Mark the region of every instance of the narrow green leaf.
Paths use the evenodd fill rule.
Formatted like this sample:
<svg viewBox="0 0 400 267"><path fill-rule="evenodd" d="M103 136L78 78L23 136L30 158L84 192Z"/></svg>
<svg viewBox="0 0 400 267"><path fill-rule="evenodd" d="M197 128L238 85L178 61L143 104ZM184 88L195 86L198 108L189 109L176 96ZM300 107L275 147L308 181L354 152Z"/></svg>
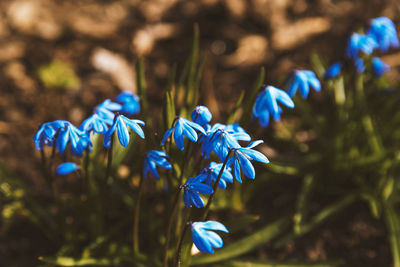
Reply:
<svg viewBox="0 0 400 267"><path fill-rule="evenodd" d="M308 214L308 205L314 182L314 177L311 175L306 175L303 180L302 190L301 191L297 199L296 212L294 216L294 231L296 234L300 234L301 230L301 226L306 219L306 217Z"/></svg>
<svg viewBox="0 0 400 267"><path fill-rule="evenodd" d="M255 99L259 90L263 84L264 82L265 72L264 67L262 67L257 78L252 87L249 91L243 106L244 112L243 110L242 116L239 122L243 125L250 121L250 115L252 111Z"/></svg>
<svg viewBox="0 0 400 267"><path fill-rule="evenodd" d="M170 91L166 91L164 96L163 115L164 127L165 131L171 127L174 119L176 115L175 107L173 99Z"/></svg>
<svg viewBox="0 0 400 267"><path fill-rule="evenodd" d="M312 64L314 70L316 74L319 78L322 78L324 76L326 68L325 69L325 65L321 58L318 54L319 53L313 52L310 57L310 60Z"/></svg>
<svg viewBox="0 0 400 267"><path fill-rule="evenodd" d="M383 201L383 205L385 213L385 218L388 230L389 230L389 237L392 253L394 267L400 267L400 221L398 215L395 210L391 203L387 201Z"/></svg>
<svg viewBox="0 0 400 267"><path fill-rule="evenodd" d="M344 262L338 261L316 262L290 262L270 261L232 261L223 266L240 267L332 267L341 265Z"/></svg>
<svg viewBox="0 0 400 267"><path fill-rule="evenodd" d="M290 241L311 231L313 229L324 222L328 219L333 215L340 211L351 204L356 201L360 197L357 195L350 195L343 198L335 203L330 205L321 211L312 218L308 223L301 226L300 234L290 233L286 235L277 242L275 243L274 247L281 247Z"/></svg>
<svg viewBox="0 0 400 267"><path fill-rule="evenodd" d="M44 261L44 262L54 264L60 266L86 266L90 265L105 266L109 266L113 264L112 260L106 259L96 259L92 258L80 259L76 259L69 257L39 257L39 260Z"/></svg>
<svg viewBox="0 0 400 267"><path fill-rule="evenodd" d="M191 103L195 102L193 101L194 98L196 94L195 91L196 90L194 82L195 80L197 64L198 64L199 42L199 28L197 24L195 24L194 27L193 31L194 31L193 35L192 46L189 58L189 70L185 88L185 107L187 111L190 107Z"/></svg>
<svg viewBox="0 0 400 267"><path fill-rule="evenodd" d="M245 95L245 91L243 90L240 95L229 117L227 121L227 124L231 124L234 123L238 113L240 107L243 101Z"/></svg>
<svg viewBox="0 0 400 267"><path fill-rule="evenodd" d="M266 243L270 241L281 233L289 227L291 220L289 216L282 218L275 221L254 233L234 243L230 244L223 248L217 251L213 254L201 254L193 258L192 265L207 264L221 261L234 258L249 252Z"/></svg>
<svg viewBox="0 0 400 267"><path fill-rule="evenodd" d="M145 123L146 124L143 128L143 130L145 134L147 147L151 147L154 142L152 132L149 130L152 129L152 119L148 109L147 88L146 80L145 75L145 70L144 59L139 57L136 63L136 80L138 91L138 92L140 99L140 104Z"/></svg>

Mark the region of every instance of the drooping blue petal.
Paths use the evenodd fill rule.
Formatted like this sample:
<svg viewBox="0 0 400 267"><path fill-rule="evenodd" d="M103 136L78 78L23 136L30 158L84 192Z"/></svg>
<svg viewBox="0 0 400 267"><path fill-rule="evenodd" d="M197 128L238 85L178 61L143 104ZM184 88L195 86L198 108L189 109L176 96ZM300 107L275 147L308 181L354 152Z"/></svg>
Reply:
<svg viewBox="0 0 400 267"><path fill-rule="evenodd" d="M79 169L80 167L74 163L72 162L65 162L67 163L63 163L59 165L58 164L56 171L57 175L66 175L71 173Z"/></svg>
<svg viewBox="0 0 400 267"><path fill-rule="evenodd" d="M379 77L380 76L382 76L385 72L389 72L390 71L390 67L382 60L380 58L374 57L372 60L372 65L374 74Z"/></svg>
<svg viewBox="0 0 400 267"><path fill-rule="evenodd" d="M179 119L178 119L175 126L174 136L174 140L178 148L182 151L184 149L183 132L183 128L182 121Z"/></svg>
<svg viewBox="0 0 400 267"><path fill-rule="evenodd" d="M253 166L248 158L243 154L239 152L237 152L237 157L238 157L241 169L246 177L253 179L255 178L255 171Z"/></svg>
<svg viewBox="0 0 400 267"><path fill-rule="evenodd" d="M174 129L175 128L171 128L167 130L164 135L162 139L162 140L161 144L164 145L168 138L171 134Z"/></svg>
<svg viewBox="0 0 400 267"><path fill-rule="evenodd" d="M337 62L329 66L324 75L325 80L326 79L329 79L337 77L340 74L342 65L340 62Z"/></svg>
<svg viewBox="0 0 400 267"><path fill-rule="evenodd" d="M193 242L200 252L213 253L213 248L221 248L223 245L223 241L220 236L212 231L221 231L227 233L229 232L224 225L220 223L213 221L208 221L204 222L196 222L191 224L192 228L192 238Z"/></svg>
<svg viewBox="0 0 400 267"><path fill-rule="evenodd" d="M119 117L117 120L117 132L118 138L120 142L123 147L127 147L129 143L129 132L126 125L124 121Z"/></svg>

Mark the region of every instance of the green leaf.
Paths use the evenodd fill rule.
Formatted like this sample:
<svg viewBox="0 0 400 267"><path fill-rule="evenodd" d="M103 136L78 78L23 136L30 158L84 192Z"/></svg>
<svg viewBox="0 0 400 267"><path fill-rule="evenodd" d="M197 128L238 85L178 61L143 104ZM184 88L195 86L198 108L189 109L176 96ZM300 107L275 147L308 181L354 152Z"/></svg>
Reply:
<svg viewBox="0 0 400 267"><path fill-rule="evenodd" d="M344 263L340 262L342 261L338 261L316 262L291 262L269 261L233 261L222 266L241 267L331 267L338 266Z"/></svg>
<svg viewBox="0 0 400 267"><path fill-rule="evenodd" d="M201 254L193 258L192 265L207 264L217 262L234 258L249 252L270 241L281 233L289 227L291 220L289 216L282 218L277 220L254 233L234 243L230 244L223 248L217 251L213 254Z"/></svg>
<svg viewBox="0 0 400 267"><path fill-rule="evenodd" d="M148 109L147 88L145 73L144 59L139 57L136 63L136 81L138 92L140 99L140 104L143 116L144 116L145 125L143 128L143 130L145 134L147 147L151 147L154 142L152 132L149 130L152 129L152 119Z"/></svg>
<svg viewBox="0 0 400 267"><path fill-rule="evenodd" d="M290 233L286 235L277 242L275 243L274 247L278 248L283 246L288 242L292 240L309 232L316 227L324 222L328 219L333 215L340 211L354 202L360 197L354 194L343 198L335 203L330 205L318 213L306 224L302 225L299 234L294 233Z"/></svg>
<svg viewBox="0 0 400 267"><path fill-rule="evenodd" d="M227 121L227 124L231 124L234 123L237 116L237 114L242 103L245 95L245 91L243 90L236 103L232 111L231 112L229 117Z"/></svg>
<svg viewBox="0 0 400 267"><path fill-rule="evenodd" d="M306 218L308 214L308 205L314 182L314 177L311 175L306 175L303 180L303 184L302 189L297 199L296 212L294 216L294 232L298 235L301 231L301 226Z"/></svg>
<svg viewBox="0 0 400 267"><path fill-rule="evenodd" d="M248 124L246 123L250 121L250 115L252 111L255 99L259 90L263 84L264 83L265 71L263 66L260 70L259 74L251 89L250 89L243 106L244 112L243 110L242 116L239 122L243 125Z"/></svg>
<svg viewBox="0 0 400 267"><path fill-rule="evenodd" d="M322 78L324 76L326 68L324 63L320 57L316 52L313 52L310 57L311 62L314 70L316 74L319 78Z"/></svg>
<svg viewBox="0 0 400 267"><path fill-rule="evenodd" d="M39 260L44 261L44 262L54 264L60 266L87 266L91 265L104 266L110 266L115 263L108 259L96 259L92 258L80 259L76 259L69 257L39 257Z"/></svg>
<svg viewBox="0 0 400 267"><path fill-rule="evenodd" d="M43 66L39 68L38 73L39 78L47 88L53 88L78 89L81 83L78 76L75 73L73 69L69 64L56 59L51 62L50 64Z"/></svg>
<svg viewBox="0 0 400 267"><path fill-rule="evenodd" d="M383 205L384 209L386 223L389 231L389 237L392 253L394 267L400 267L400 222L399 217L391 203L387 201L383 201Z"/></svg>
<svg viewBox="0 0 400 267"><path fill-rule="evenodd" d="M170 128L176 115L175 105L174 100L172 96L172 90L175 78L176 72L176 64L171 71L169 75L169 77L164 97L163 106L163 113L164 129L166 130Z"/></svg>

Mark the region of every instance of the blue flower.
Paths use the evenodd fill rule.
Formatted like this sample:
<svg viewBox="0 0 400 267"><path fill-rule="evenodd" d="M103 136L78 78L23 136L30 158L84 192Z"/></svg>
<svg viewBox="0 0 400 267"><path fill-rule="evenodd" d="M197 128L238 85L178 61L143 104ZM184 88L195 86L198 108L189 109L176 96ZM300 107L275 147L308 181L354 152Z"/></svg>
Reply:
<svg viewBox="0 0 400 267"><path fill-rule="evenodd" d="M109 121L113 121L115 116L115 114L111 111L119 111L123 108L122 107L120 104L113 102L109 99L107 99L100 104L94 109L94 113L98 115L105 120Z"/></svg>
<svg viewBox="0 0 400 267"><path fill-rule="evenodd" d="M316 91L320 91L321 87L321 85L315 74L312 71L308 70L298 70L294 71L292 76L289 81L289 83L288 94L292 97L297 91L299 88L303 98L306 98L308 95L310 86Z"/></svg>
<svg viewBox="0 0 400 267"><path fill-rule="evenodd" d="M63 126L59 128L59 132L56 138L56 148L59 150L60 154L63 154L68 143L70 143L72 151L75 155L80 156L82 155L83 151L92 145L89 138L84 131L79 130L78 128L67 121L62 121Z"/></svg>
<svg viewBox="0 0 400 267"><path fill-rule="evenodd" d="M43 149L45 145L50 146L52 146L56 135L58 130L59 129L64 126L64 121L52 121L54 122L50 122L44 123L42 124L39 129L36 133L33 139L34 142L37 150L41 150Z"/></svg>
<svg viewBox="0 0 400 267"><path fill-rule="evenodd" d="M207 133L207 135L202 140L202 144L201 148L202 154L205 158L209 157L211 152L214 151L221 161L224 161L230 149L235 148L239 148L240 146L237 140L249 141L250 137L247 133L239 131L236 132L231 129L225 125L221 124L215 124Z"/></svg>
<svg viewBox="0 0 400 267"><path fill-rule="evenodd" d="M207 167L202 170L200 175L203 175L204 182L209 185L210 185L216 181L221 170L223 165L223 163L221 163L211 162L208 167ZM219 188L224 189L227 187L227 182L232 183L233 181L233 177L231 173L231 168L226 166L223 171L218 185Z"/></svg>
<svg viewBox="0 0 400 267"><path fill-rule="evenodd" d="M329 79L337 77L340 74L342 65L340 62L337 62L329 66L324 75L325 80L326 79Z"/></svg>
<svg viewBox="0 0 400 267"><path fill-rule="evenodd" d="M374 51L373 50L377 45L376 41L371 37L372 36L355 33L353 33L349 39L347 46L347 57L353 59L357 59L358 57L358 52L361 51L365 53L366 54L370 54Z"/></svg>
<svg viewBox="0 0 400 267"><path fill-rule="evenodd" d="M160 179L159 173L157 171L157 166L159 166L167 170L172 168L171 164L168 161L168 155L164 152L162 151L152 150L147 152L145 157L144 162L143 174L145 178L147 178L149 172L156 180Z"/></svg>
<svg viewBox="0 0 400 267"><path fill-rule="evenodd" d="M97 133L105 134L112 123L114 121L104 119L97 114L95 113L84 121L83 122L80 126L79 129L86 132L89 135L91 131L93 131Z"/></svg>
<svg viewBox="0 0 400 267"><path fill-rule="evenodd" d="M71 173L81 168L76 164L72 162L65 162L67 163L63 163L59 165L58 164L56 171L57 175L66 175Z"/></svg>
<svg viewBox="0 0 400 267"><path fill-rule="evenodd" d="M140 111L140 106L139 97L132 92L130 91L124 91L116 97L115 100L119 102L123 103L122 107L120 111L125 114L131 116L139 113Z"/></svg>
<svg viewBox="0 0 400 267"><path fill-rule="evenodd" d="M192 177L188 179L187 180L184 185L180 186L184 189L183 197L184 203L186 207L191 208L193 203L195 207L199 208L204 207L204 202L201 197L199 193L207 194L211 194L213 193L213 189L209 185L202 183L204 178L204 177L200 175L194 178Z"/></svg>
<svg viewBox="0 0 400 267"><path fill-rule="evenodd" d="M380 58L374 57L372 60L372 64L373 70L375 75L379 77L380 76L382 76L385 72L389 72L390 71L390 67L382 60Z"/></svg>
<svg viewBox="0 0 400 267"><path fill-rule="evenodd" d="M271 114L275 121L279 121L282 110L278 105L278 101L289 108L294 108L294 104L292 100L288 94L284 91L275 87L271 86L264 86L264 90L258 94L253 110L253 114L255 118L258 118L261 126L266 127L269 123L269 118Z"/></svg>
<svg viewBox="0 0 400 267"><path fill-rule="evenodd" d="M264 141L260 140L250 143L247 147L243 148L234 149L233 156L229 158L227 165L229 166L233 165L234 174L237 181L242 182L241 178L241 174L240 170L242 170L245 176L251 179L255 179L255 171L253 166L250 161L253 160L264 163L269 163L268 158L260 152L251 149Z"/></svg>
<svg viewBox="0 0 400 267"><path fill-rule="evenodd" d="M193 122L197 123L202 126L210 122L212 118L212 115L208 108L206 106L202 106L200 105L195 108L192 113L191 116Z"/></svg>
<svg viewBox="0 0 400 267"><path fill-rule="evenodd" d="M111 142L111 138L112 138L115 131L117 131L118 140L123 147L127 147L129 143L130 138L129 135L129 128L136 132L140 137L144 139L144 133L142 129L141 129L139 125L144 126L145 124L143 121L139 120L129 119L123 115L119 114L115 116L113 123L104 136L104 145L106 148L110 148Z"/></svg>
<svg viewBox="0 0 400 267"><path fill-rule="evenodd" d="M199 131L200 132L205 135L206 133L204 129L199 124L195 123L183 118L177 117L177 118L175 122L175 126L174 126L166 131L163 137L162 141L162 145L164 145L169 136L174 132L174 140L179 149L182 150L184 149L184 141L183 137L185 136L189 138L192 142L197 142L198 138L198 136L195 130Z"/></svg>
<svg viewBox="0 0 400 267"><path fill-rule="evenodd" d="M371 19L370 26L368 30L368 35L374 38L377 43L378 48L385 53L390 47L396 48L400 45L395 26L393 22L389 18L385 17L377 17L379 18Z"/></svg>
<svg viewBox="0 0 400 267"><path fill-rule="evenodd" d="M213 248L221 248L223 245L223 241L221 237L213 231L221 231L226 233L230 233L227 229L222 223L214 221L208 221L204 222L195 222L191 224L192 240L195 245L199 251L209 253L214 253Z"/></svg>

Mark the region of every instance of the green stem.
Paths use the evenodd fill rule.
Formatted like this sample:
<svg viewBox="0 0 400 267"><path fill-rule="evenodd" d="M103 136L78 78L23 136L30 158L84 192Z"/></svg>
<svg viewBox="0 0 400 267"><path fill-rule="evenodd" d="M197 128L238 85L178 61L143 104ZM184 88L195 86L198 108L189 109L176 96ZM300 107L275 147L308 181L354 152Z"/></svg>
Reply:
<svg viewBox="0 0 400 267"><path fill-rule="evenodd" d="M168 267L168 252L169 242L171 234L171 230L173 221L175 216L176 211L179 201L180 193L182 189L180 185L175 196L170 214L169 214L167 227L165 244L164 246L163 265L164 267Z"/></svg>
<svg viewBox="0 0 400 267"><path fill-rule="evenodd" d="M207 218L209 210L215 194L218 188L218 185L222 176L224 170L230 155L232 151L230 148L229 151L225 159L221 169L217 177L216 181L213 186L213 192L209 197L208 201L203 214L202 219L203 221Z"/></svg>
<svg viewBox="0 0 400 267"><path fill-rule="evenodd" d="M361 103L363 110L364 110L362 118L362 123L367 135L368 135L368 140L372 149L374 153L381 154L383 151L383 147L378 135L374 126L372 118L369 112L368 111L368 106L366 98L364 91L363 80L363 75L357 75L356 80L356 90L358 97L358 98Z"/></svg>
<svg viewBox="0 0 400 267"><path fill-rule="evenodd" d="M106 177L106 181L107 179L109 184L111 182L110 178L112 166L113 150L114 139L114 135L113 133L111 137L111 141L110 148L108 150L108 159L107 164Z"/></svg>
<svg viewBox="0 0 400 267"><path fill-rule="evenodd" d="M190 225L187 223L185 223L185 227L183 227L183 232L182 230L181 238L179 240L178 249L176 255L176 266L179 267L181 266L181 256L183 241L185 239L185 235L188 227ZM190 212L186 212L189 214L190 214Z"/></svg>
<svg viewBox="0 0 400 267"><path fill-rule="evenodd" d="M137 197L135 205L134 217L133 232L133 252L136 254L140 253L139 252L139 227L140 207L140 202L143 190L144 178L143 174L140 175L140 179Z"/></svg>

